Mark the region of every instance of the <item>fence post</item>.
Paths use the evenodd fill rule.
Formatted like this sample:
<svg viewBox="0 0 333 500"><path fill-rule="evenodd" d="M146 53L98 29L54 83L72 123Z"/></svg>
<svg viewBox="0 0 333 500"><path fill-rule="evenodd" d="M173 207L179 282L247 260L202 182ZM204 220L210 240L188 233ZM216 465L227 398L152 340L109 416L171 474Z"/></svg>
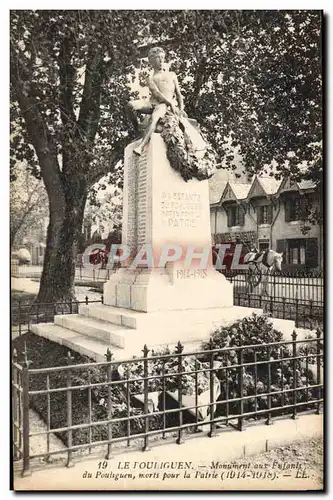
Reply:
<svg viewBox="0 0 333 500"><path fill-rule="evenodd" d="M19 319L19 336L21 336L21 322L22 324L21 317L21 298L19 298L18 303Z"/></svg>
<svg viewBox="0 0 333 500"><path fill-rule="evenodd" d="M182 402L182 376L181 374L183 369L182 366L182 356L181 354L184 348L184 347L179 340L176 347L176 353L178 356L178 393L179 415L179 420L178 437L176 441L177 444L181 444L185 442L182 438L182 431L181 426L183 425Z"/></svg>
<svg viewBox="0 0 333 500"><path fill-rule="evenodd" d="M286 297L282 297L282 318L285 319L285 307Z"/></svg>
<svg viewBox="0 0 333 500"><path fill-rule="evenodd" d="M273 302L273 295L271 295L270 298L270 313L272 317L273 315L273 309L274 311Z"/></svg>
<svg viewBox="0 0 333 500"><path fill-rule="evenodd" d="M238 352L238 365L240 365L238 370L238 395L240 399L239 402L239 412L240 416L238 419L238 430L241 431L243 430L243 416L242 418L243 410L243 398L242 400L243 394L243 348L241 348Z"/></svg>
<svg viewBox="0 0 333 500"><path fill-rule="evenodd" d="M267 371L267 392L268 394L267 399L267 403L268 411L267 416L266 425L272 425L271 418L271 394L270 396L271 390L271 364L270 360L271 356L271 348L270 345L267 349L267 358L268 362Z"/></svg>
<svg viewBox="0 0 333 500"><path fill-rule="evenodd" d="M295 320L295 324L296 328L299 326L298 319L299 309L298 311L299 307L298 308L299 304L299 299L296 297L295 301L296 305L295 316L296 316Z"/></svg>
<svg viewBox="0 0 333 500"><path fill-rule="evenodd" d="M29 427L29 367L31 363L27 357L27 351L26 344L25 342L24 361L22 372L22 410L23 442L23 463L22 476L25 477L31 475L30 466L30 456Z"/></svg>
<svg viewBox="0 0 333 500"><path fill-rule="evenodd" d="M108 387L107 385L108 393L108 399L107 403L108 413L108 441L109 441L105 458L107 460L111 459L112 445L111 441L112 439L112 421L111 423L112 415L112 393L111 389L112 373L112 358L113 354L111 352L109 347L105 355L107 363L107 379Z"/></svg>
<svg viewBox="0 0 333 500"><path fill-rule="evenodd" d="M14 450L14 460L18 459L20 454L17 449L18 445L20 431L17 429L16 424L21 428L20 421L19 409L20 401L20 392L14 385L13 390L13 416L14 424L13 428ZM19 388L19 374L17 368L13 366L13 381ZM14 364L16 364L18 360L17 352L14 348L12 358Z"/></svg>
<svg viewBox="0 0 333 500"><path fill-rule="evenodd" d="M48 431L50 431L51 427L51 403L50 392L47 392L47 431ZM50 462L50 454L49 456L50 448L50 433L48 432L47 437L47 451L48 455L46 457L46 462ZM47 391L50 391L50 378L48 372L46 375L46 385Z"/></svg>
<svg viewBox="0 0 333 500"><path fill-rule="evenodd" d="M195 372L194 376L195 380L195 410L196 420L196 424L198 424L198 369L200 369L200 364L197 358L195 358ZM198 433L200 431L198 427L198 425L196 425L195 430L194 432Z"/></svg>
<svg viewBox="0 0 333 500"><path fill-rule="evenodd" d="M149 444L149 438L148 434L149 430L149 421L148 410L149 412L148 403L148 393L149 389L148 376L149 371L148 368L148 357L149 349L145 343L143 350L144 362L144 418L145 428L144 445L142 451L150 451Z"/></svg>
<svg viewBox="0 0 333 500"><path fill-rule="evenodd" d="M257 355L257 351L255 348L254 353L254 387L255 401L254 401L255 417L256 421L258 418L257 412L258 408L257 388L258 382L258 374Z"/></svg>
<svg viewBox="0 0 333 500"><path fill-rule="evenodd" d="M292 334L292 346L293 366L293 413L292 418L295 420L297 418L297 414L296 401L297 403L296 392L297 383L296 376L296 366L297 360L295 359L297 355L297 343L296 345L297 334L295 330L294 330Z"/></svg>
<svg viewBox="0 0 333 500"><path fill-rule="evenodd" d="M66 467L69 468L74 466L72 459L72 450L68 449L72 447L72 402L71 378L71 370L72 369L68 368L67 373L67 422L68 432L67 430L68 436L68 447L67 460ZM74 358L71 355L69 350L66 359L67 366L70 367Z"/></svg>
<svg viewBox="0 0 333 500"><path fill-rule="evenodd" d="M320 328L317 328L316 334L317 340L316 344L317 350L317 354L316 358L317 364L316 362L317 374L317 379L316 384L319 385L321 384L320 362L321 354L321 348L320 344L321 330ZM319 403L318 401L317 406L316 414L320 414L320 401ZM320 387L318 387L318 399L322 398L321 397L321 392L322 392Z"/></svg>
<svg viewBox="0 0 333 500"><path fill-rule="evenodd" d="M313 300L310 300L309 309L309 317L311 321L313 317Z"/></svg>
<svg viewBox="0 0 333 500"><path fill-rule="evenodd" d="M214 352L210 352L210 370L209 374L210 382L210 406L209 410L210 416L210 430L208 434L209 438L216 436L216 425L213 421L214 417L214 403L215 405L214 396L214 373L215 375L214 368ZM209 345L209 350L213 351L214 347L214 343L212 338L210 338ZM197 386L196 389L197 391Z"/></svg>

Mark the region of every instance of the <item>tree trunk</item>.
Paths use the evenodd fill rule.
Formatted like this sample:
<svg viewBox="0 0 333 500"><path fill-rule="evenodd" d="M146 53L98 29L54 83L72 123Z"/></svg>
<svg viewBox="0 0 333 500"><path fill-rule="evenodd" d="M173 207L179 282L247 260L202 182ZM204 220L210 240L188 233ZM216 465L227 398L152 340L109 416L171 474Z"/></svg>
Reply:
<svg viewBox="0 0 333 500"><path fill-rule="evenodd" d="M78 244L82 226L85 206L87 194L85 189L76 190L74 185L67 186L67 190L70 196L66 196L66 193L53 194L52 199L50 199L50 220L47 233L47 245L45 253L44 263L39 292L37 297L36 302L40 303L45 302L68 302L75 301L74 283L75 279L75 264ZM63 201L59 204L59 198Z"/></svg>

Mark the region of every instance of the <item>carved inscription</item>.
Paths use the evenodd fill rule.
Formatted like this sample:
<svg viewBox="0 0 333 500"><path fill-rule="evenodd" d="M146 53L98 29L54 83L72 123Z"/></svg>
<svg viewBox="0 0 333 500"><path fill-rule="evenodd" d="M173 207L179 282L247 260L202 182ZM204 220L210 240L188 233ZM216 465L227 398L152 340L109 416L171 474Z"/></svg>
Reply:
<svg viewBox="0 0 333 500"><path fill-rule="evenodd" d="M199 219L200 221L202 204L201 203L200 194L184 192L162 192L161 209L161 214L162 224L168 227L193 228L197 227Z"/></svg>
<svg viewBox="0 0 333 500"><path fill-rule="evenodd" d="M137 177L137 243L139 246L144 244L146 240L147 208L147 156L146 152L139 157L137 166L138 170Z"/></svg>
<svg viewBox="0 0 333 500"><path fill-rule="evenodd" d="M128 193L127 202L128 206L127 219L127 244L130 246L136 246L136 194L137 175L136 163L134 155L128 156L128 183L127 187Z"/></svg>
<svg viewBox="0 0 333 500"><path fill-rule="evenodd" d="M205 270L196 269L194 270L187 269L183 270L177 270L176 273L177 279L205 279L207 276L207 271Z"/></svg>

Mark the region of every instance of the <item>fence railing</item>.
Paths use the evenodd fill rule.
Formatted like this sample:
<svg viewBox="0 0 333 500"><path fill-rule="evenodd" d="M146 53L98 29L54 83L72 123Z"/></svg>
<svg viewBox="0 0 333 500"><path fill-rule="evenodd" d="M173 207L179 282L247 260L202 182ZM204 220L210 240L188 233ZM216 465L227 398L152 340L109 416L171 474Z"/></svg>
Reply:
<svg viewBox="0 0 333 500"><path fill-rule="evenodd" d="M261 308L275 318L288 319L294 320L297 326L312 329L313 324L323 326L324 316L324 280L323 273L318 271L309 272L295 271L276 273L266 276L267 282L266 293L264 293L262 282L253 287L249 283L248 272L242 271L223 270L223 273L229 281L233 282L234 305L248 307Z"/></svg>
<svg viewBox="0 0 333 500"><path fill-rule="evenodd" d="M58 302L52 302L34 303L32 299L30 302L25 299L12 301L11 308L11 323L12 333L15 335L21 335L28 332L30 329L30 324L50 322L54 322L54 315L71 314L77 314L79 305L82 304L87 305L95 303L104 303L103 293L100 299L91 299L87 296L81 301L77 300Z"/></svg>
<svg viewBox="0 0 333 500"><path fill-rule="evenodd" d="M295 321L295 326L312 330L317 326L323 327L324 321L324 313L323 304L312 301L304 301L297 299L290 301L284 297L280 298L268 297L246 293L239 293L234 294L234 305L246 307L263 309L263 311L273 318L277 318L291 320Z"/></svg>
<svg viewBox="0 0 333 500"><path fill-rule="evenodd" d="M322 272L305 272L299 271L287 272L282 272L269 274L265 279L267 282L267 295L275 300L284 298L291 302L297 300L305 302L313 302L319 304L323 304L324 298L324 277ZM222 270L223 273L229 281L233 282L234 288L234 295L241 293L250 293L253 295L257 295L262 292L261 283L254 287L249 286L248 281L249 271L236 272L232 270Z"/></svg>
<svg viewBox="0 0 333 500"><path fill-rule="evenodd" d="M103 448L106 460L110 458L115 443L123 442L128 446L141 440L142 450L148 450L154 439L161 438L175 440L179 445L191 434L203 431L211 438L225 429L242 431L248 422L274 423L274 418L296 418L297 414L305 412L320 412L323 401L323 342L319 328L315 337L298 341L294 330L291 340L272 343L215 348L212 339L205 350L184 353L182 344L178 343L174 353L153 353L144 345L142 357L119 362L112 361L112 353L107 349L105 362L77 364L69 352L64 366L34 369L30 362L27 350L20 354L14 352L12 363L13 425L13 438L14 456L17 460L22 459L22 475L29 474L31 460L42 457L48 461L52 455L64 454L64 449L50 449L50 435L55 434L63 441L67 458L66 465L71 466L76 453L83 450L90 453L93 448ZM37 409L45 421L47 429L30 432L29 406ZM35 454L31 454L30 443L34 436L47 436L45 451Z"/></svg>

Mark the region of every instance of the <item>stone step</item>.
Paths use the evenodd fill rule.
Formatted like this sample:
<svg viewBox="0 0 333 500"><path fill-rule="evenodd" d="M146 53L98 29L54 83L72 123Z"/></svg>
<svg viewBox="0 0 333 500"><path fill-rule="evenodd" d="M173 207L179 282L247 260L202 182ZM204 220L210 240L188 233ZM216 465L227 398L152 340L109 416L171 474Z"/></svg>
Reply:
<svg viewBox="0 0 333 500"><path fill-rule="evenodd" d="M125 326L129 328L135 328L135 321L130 321L131 317L128 315L129 321L126 322L125 309L124 309L96 304L85 305L81 304L79 307L79 314L87 317L100 320L111 323L117 325Z"/></svg>
<svg viewBox="0 0 333 500"><path fill-rule="evenodd" d="M69 315L59 315L55 316L55 324L84 335L87 337L97 339L109 345L113 345L117 347L124 348L125 346L125 335L132 338L135 332L125 326L112 324L101 320L95 319L82 315L71 314Z"/></svg>
<svg viewBox="0 0 333 500"><path fill-rule="evenodd" d="M98 339L90 338L74 331L52 323L43 323L39 324L32 324L30 328L33 333L64 346L92 359L97 362L102 362L106 360L105 355L108 347L113 355L112 359L115 361L122 361L130 359L134 356L138 357L142 356L143 342L136 344L130 342L125 349L120 348L113 345L107 345ZM200 349L201 341L192 342L190 341L183 342L184 348L184 352L194 352ZM155 337L153 344L148 342L147 346L150 352L153 350L162 350L167 345L163 342L158 344ZM174 343L170 343L170 348L174 347Z"/></svg>
<svg viewBox="0 0 333 500"><path fill-rule="evenodd" d="M49 340L65 346L85 356L87 356L97 362L102 362L106 360L105 356L108 346L114 355L113 359L125 359L123 349L107 345L103 342L97 339L90 338L86 336L52 323L43 323L39 324L32 324L29 329L35 334L43 337Z"/></svg>
<svg viewBox="0 0 333 500"><path fill-rule="evenodd" d="M148 313L135 311L119 307L94 304L89 305L80 305L79 312L81 315L134 329L146 329L173 330L181 325L183 332L185 323L191 330L191 326L206 325L210 323L212 327L219 326L225 326L239 319L249 316L254 312L258 314L262 314L262 309L249 308L237 306L222 308L216 308L200 310L193 310L154 312Z"/></svg>
<svg viewBox="0 0 333 500"><path fill-rule="evenodd" d="M145 343L150 351L161 350L167 346L173 351L179 340L183 345L185 352L193 352L201 349L202 342L209 340L210 335L216 327L227 326L238 320L255 313L260 314L262 310L242 307L237 307L199 311L179 311L152 313L139 312L115 307L94 304L80 307L80 314L55 316L55 324L39 324L31 326L31 330L37 334L64 345L96 360L105 360L106 351L109 346L114 356L112 359L121 361L130 359L134 356L141 357L143 347ZM274 326L283 331L287 329L289 333L294 325L292 321L273 320ZM132 328L126 326L131 324Z"/></svg>

